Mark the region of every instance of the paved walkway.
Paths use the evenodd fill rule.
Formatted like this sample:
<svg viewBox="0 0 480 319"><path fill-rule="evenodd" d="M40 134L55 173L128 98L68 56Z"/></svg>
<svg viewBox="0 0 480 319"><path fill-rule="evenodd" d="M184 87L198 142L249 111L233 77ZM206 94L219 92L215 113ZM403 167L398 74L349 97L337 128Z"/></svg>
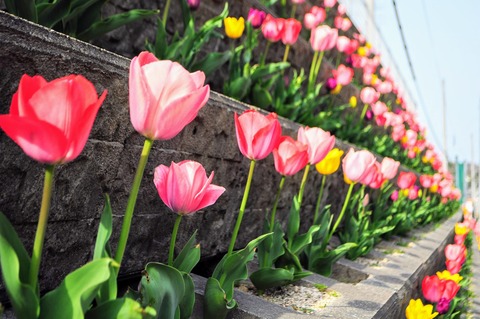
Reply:
<svg viewBox="0 0 480 319"><path fill-rule="evenodd" d="M475 239L472 246L473 254L473 264L472 269L473 273L472 284L472 289L474 296L472 302L472 319L480 319L480 252L477 248Z"/></svg>

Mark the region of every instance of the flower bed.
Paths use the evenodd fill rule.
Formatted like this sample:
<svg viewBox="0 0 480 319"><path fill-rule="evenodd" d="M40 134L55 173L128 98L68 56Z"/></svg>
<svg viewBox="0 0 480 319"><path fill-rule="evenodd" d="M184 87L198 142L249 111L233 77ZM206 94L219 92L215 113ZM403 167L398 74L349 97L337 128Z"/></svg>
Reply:
<svg viewBox="0 0 480 319"><path fill-rule="evenodd" d="M138 189L149 152L156 162L180 161L186 158L202 161L208 170L216 169L215 183L226 187L228 191L215 208L209 209L205 214L185 219L177 242L182 246L197 227L204 257L212 257L226 251L235 218L236 223L225 260L220 263L207 285L207 304L212 308L212 288L221 297L228 293L227 308L235 305L231 291L224 284L229 275L225 269L241 260L242 268L252 256L257 245L261 269L250 277L257 286L266 288L279 283L297 281L311 273L303 270L300 260L312 270L327 274L331 273L331 266L339 257L358 247L349 259L367 253L381 236L393 230L401 235L414 227L447 216L457 203L451 200L447 210L443 209L433 187L441 180L421 181L423 192L413 186L417 174L401 172L397 184L403 190L391 199L386 180L395 177L399 163L387 158L380 163L375 155L367 151L357 151L320 129L303 127L287 120L277 121L275 113L264 117L260 112L244 112L249 107L213 92L198 118L173 140L155 144L152 149L153 140L167 140L178 134L184 124L161 133L142 126L141 112L131 116L134 129L147 138L130 196L128 186L136 166L134 154L139 152L143 141L128 124L126 84L128 60L0 13L0 22L6 31L0 40L7 48L4 61L9 64L2 75L2 105L8 105L17 80L24 73L41 73L49 80L71 73L81 73L93 80L101 94L97 107L101 104L108 88L111 98L102 108L85 150L76 161L59 167L56 173L55 187L59 189L53 200L49 229L53 236L47 236L44 270L40 280L42 292L54 288L65 275L90 259L98 216L103 206L102 192L108 192L113 200L113 225L118 228L122 217L116 212L123 210L129 196L126 216L133 213ZM160 181L180 179L174 176L192 165L206 174L201 164L173 163L169 166L157 166L154 176L155 185L162 200L170 209L179 214L173 227L173 221L159 202L157 193L153 187L141 193L126 255L122 263L121 274L138 273L148 260L165 260L170 230L174 228L167 265L149 264L146 269L153 274L171 269L174 263L175 240L182 215L192 213L208 205L184 203L161 190L168 188ZM5 193L0 207L14 224L30 251L33 229L40 200L39 169L3 136L8 151L2 153L3 173L11 187ZM144 80L139 70L153 62L160 64L151 54L143 53L132 61L130 72L130 109L134 100L143 101L142 86L131 86ZM280 211L276 219L273 208L269 232L262 228L264 216L272 204L272 191L280 181L282 186L286 176L301 170L307 165L287 220L286 208L298 186L300 177L289 178L287 186L277 197L274 206ZM54 143L47 143L53 153L40 155L30 150L26 154L47 165L47 177L53 175L53 166L70 161L80 154L56 157ZM294 145L306 158L295 169L279 163L283 146L288 151ZM114 229L112 242L118 242L116 261L121 263L130 226L129 220L118 238L119 229ZM339 172L326 179L339 168L341 152L327 160L337 164L320 165L334 144L347 154L343 160L343 176L348 186L348 193ZM250 170L239 216L235 217L246 174L246 161L240 157L233 141L235 129L241 154L250 159ZM252 142L251 131L264 124L266 118L275 128L270 135L260 128ZM143 184L151 186L154 165L147 164ZM338 227L343 244L335 248L328 244ZM310 164L323 174L321 185L319 175L307 181ZM318 215L325 192L333 205ZM381 190L370 199L365 194L366 185ZM276 174L271 160L261 161L274 149L275 168L284 178ZM368 226L372 212L376 216L380 231ZM200 86L194 90L204 97L201 107L206 101L208 88ZM189 253L196 255L195 237L187 244ZM138 297L133 292L117 301L130 302ZM298 130L298 142L286 137L280 138L280 122L285 136L295 136ZM273 250L279 243L283 253L272 258ZM183 272L188 275L194 264L187 267L179 262ZM201 80L197 73L186 76L196 83ZM37 80L24 75L20 85ZM250 187L255 189L247 207L246 200ZM147 271L142 280L142 288L150 282ZM15 97L9 117L15 118ZM249 242L246 249L234 253L234 247L245 246ZM101 221L109 215L108 202ZM237 273L232 279L232 283L245 275ZM49 211L43 203L40 216ZM167 61L181 72L185 72L182 67ZM96 266L112 260L96 260ZM245 211L244 227L238 231ZM16 129L7 126L4 130L11 133ZM344 213L349 217L341 228ZM284 245L282 228L287 229ZM35 271L30 270L30 277L36 279ZM219 193L223 187L211 185ZM254 166L257 172L251 186ZM456 193L451 193L445 200L454 198ZM451 184L442 184L445 191ZM185 254L177 257L185 261ZM142 304L150 312L150 305ZM104 252L102 256L109 257L110 253ZM13 139L21 145L22 139ZM280 236L278 240L265 239ZM95 260L99 257L95 247ZM35 238L35 248L40 241Z"/></svg>

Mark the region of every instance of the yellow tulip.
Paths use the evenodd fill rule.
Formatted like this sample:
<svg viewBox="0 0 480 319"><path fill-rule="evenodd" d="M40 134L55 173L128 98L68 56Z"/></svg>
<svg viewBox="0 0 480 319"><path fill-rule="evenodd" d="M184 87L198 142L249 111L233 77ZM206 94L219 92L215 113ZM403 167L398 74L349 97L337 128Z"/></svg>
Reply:
<svg viewBox="0 0 480 319"><path fill-rule="evenodd" d="M366 56L367 52L367 48L365 47L359 47L357 50L358 55L362 56Z"/></svg>
<svg viewBox="0 0 480 319"><path fill-rule="evenodd" d="M402 196L408 197L409 193L409 189L405 189L401 190L401 193L404 195Z"/></svg>
<svg viewBox="0 0 480 319"><path fill-rule="evenodd" d="M457 273L452 275L448 270L444 270L444 271L436 273L437 277L442 280L452 280L456 282L458 284L464 278Z"/></svg>
<svg viewBox="0 0 480 319"><path fill-rule="evenodd" d="M344 153L344 151L337 149L339 148L334 148L328 153L324 159L315 165L316 168L319 173L324 175L328 175L332 174L337 171L340 165L341 160L340 162L341 157Z"/></svg>
<svg viewBox="0 0 480 319"><path fill-rule="evenodd" d="M234 17L228 17L224 19L225 32L228 37L232 39L236 39L241 37L244 31L245 26L245 22L243 17L238 18L238 19Z"/></svg>
<svg viewBox="0 0 480 319"><path fill-rule="evenodd" d="M469 231L469 229L467 225L459 223L456 223L455 226L455 234L460 235L464 235L468 233Z"/></svg>
<svg viewBox="0 0 480 319"><path fill-rule="evenodd" d="M351 96L349 100L349 103L352 108L355 108L357 105L357 100L356 96Z"/></svg>
<svg viewBox="0 0 480 319"><path fill-rule="evenodd" d="M371 85L375 85L377 83L378 79L378 75L374 74L372 74L371 79Z"/></svg>
<svg viewBox="0 0 480 319"><path fill-rule="evenodd" d="M435 318L438 314L438 312L436 312L432 313L433 309L433 305L429 304L423 305L421 299L417 299L415 300L411 299L407 308L406 309L406 318L409 319L430 319Z"/></svg>
<svg viewBox="0 0 480 319"><path fill-rule="evenodd" d="M342 88L342 85L338 84L337 84L335 88L329 92L334 95L335 95L339 94Z"/></svg>
<svg viewBox="0 0 480 319"><path fill-rule="evenodd" d="M435 193L436 193L438 189L438 185L435 184L433 185L429 188L430 192Z"/></svg>

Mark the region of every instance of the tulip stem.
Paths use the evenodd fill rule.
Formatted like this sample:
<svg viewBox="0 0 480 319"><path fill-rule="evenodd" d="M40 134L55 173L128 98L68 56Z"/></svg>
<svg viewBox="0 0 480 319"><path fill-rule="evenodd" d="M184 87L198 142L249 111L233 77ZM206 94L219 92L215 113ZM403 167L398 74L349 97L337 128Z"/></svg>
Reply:
<svg viewBox="0 0 480 319"><path fill-rule="evenodd" d="M317 80L320 69L325 52L326 51L321 51L318 57L317 58L316 66L315 66L314 83Z"/></svg>
<svg viewBox="0 0 480 319"><path fill-rule="evenodd" d="M322 178L321 186L319 192L319 193L316 204L313 222L314 226L318 224L319 213L321 201L323 197L323 194L326 181L326 175L323 175Z"/></svg>
<svg viewBox="0 0 480 319"><path fill-rule="evenodd" d="M266 57L268 53L270 45L271 45L271 42L269 41L267 41L267 43L265 47L265 49L260 61L260 66L263 66L265 63Z"/></svg>
<svg viewBox="0 0 480 319"><path fill-rule="evenodd" d="M302 203L304 191L307 179L310 167L310 164L307 164L304 171L304 175L303 175L302 179L298 196L298 204L300 208Z"/></svg>
<svg viewBox="0 0 480 319"><path fill-rule="evenodd" d="M253 174L255 166L255 160L251 160L250 165L249 172L241 204L234 229L231 240L228 250L227 255L228 256L232 254L240 227L243 217L251 186L251 183L253 178Z"/></svg>
<svg viewBox="0 0 480 319"><path fill-rule="evenodd" d="M168 15L169 10L171 2L171 0L167 0L165 5L163 14L162 18L162 22L165 28L166 28L166 26Z"/></svg>
<svg viewBox="0 0 480 319"><path fill-rule="evenodd" d="M313 80L315 69L316 61L318 57L319 53L318 51L315 51L313 56L309 74L308 84L308 88L307 93L309 93L312 91L313 87Z"/></svg>
<svg viewBox="0 0 480 319"><path fill-rule="evenodd" d="M361 118L360 116L360 121L364 121L363 120L366 114L368 108L368 104L365 103L363 110L362 108Z"/></svg>
<svg viewBox="0 0 480 319"><path fill-rule="evenodd" d="M32 254L32 257L30 267L29 279L31 287L36 291L38 282L38 276L40 265L42 252L47 225L52 193L55 165L48 165L45 170L44 185L41 205L35 238Z"/></svg>
<svg viewBox="0 0 480 319"><path fill-rule="evenodd" d="M168 260L168 264L169 266L173 266L174 258L174 254L176 239L180 223L182 219L182 215L180 214L178 214L176 218L172 234L170 245Z"/></svg>
<svg viewBox="0 0 480 319"><path fill-rule="evenodd" d="M280 195L283 189L286 177L283 174L277 191L277 192L272 210L270 218L270 223L269 232L273 232L274 230L274 226L276 213Z"/></svg>
<svg viewBox="0 0 480 319"><path fill-rule="evenodd" d="M294 4L292 5L291 18L294 18L295 16L296 11L297 7L296 4Z"/></svg>
<svg viewBox="0 0 480 319"><path fill-rule="evenodd" d="M335 223L328 236L328 240L325 242L329 242L334 233L342 220L349 202L353 188L355 184L353 183L351 183L348 190L342 209Z"/></svg>
<svg viewBox="0 0 480 319"><path fill-rule="evenodd" d="M286 62L287 62L288 57L290 48L290 46L288 43L285 48L284 57L283 55L283 60L281 61Z"/></svg>
<svg viewBox="0 0 480 319"><path fill-rule="evenodd" d="M117 249L115 256L115 261L120 264L123 258L129 234L131 223L136 202L140 186L143 176L145 168L151 148L153 144L153 140L147 138L144 143L143 149L138 164L136 172L129 196L128 202L123 221L120 237L118 244Z"/></svg>

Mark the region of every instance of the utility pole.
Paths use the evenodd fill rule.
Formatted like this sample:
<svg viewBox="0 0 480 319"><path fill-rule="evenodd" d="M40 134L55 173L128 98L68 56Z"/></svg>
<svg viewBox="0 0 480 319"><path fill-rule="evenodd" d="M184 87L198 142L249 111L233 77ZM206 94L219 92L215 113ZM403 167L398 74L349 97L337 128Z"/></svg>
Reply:
<svg viewBox="0 0 480 319"><path fill-rule="evenodd" d="M447 138L446 119L446 107L445 88L445 81L446 80L442 79L442 86L443 106L443 144L444 152L447 162L448 162L447 143Z"/></svg>

